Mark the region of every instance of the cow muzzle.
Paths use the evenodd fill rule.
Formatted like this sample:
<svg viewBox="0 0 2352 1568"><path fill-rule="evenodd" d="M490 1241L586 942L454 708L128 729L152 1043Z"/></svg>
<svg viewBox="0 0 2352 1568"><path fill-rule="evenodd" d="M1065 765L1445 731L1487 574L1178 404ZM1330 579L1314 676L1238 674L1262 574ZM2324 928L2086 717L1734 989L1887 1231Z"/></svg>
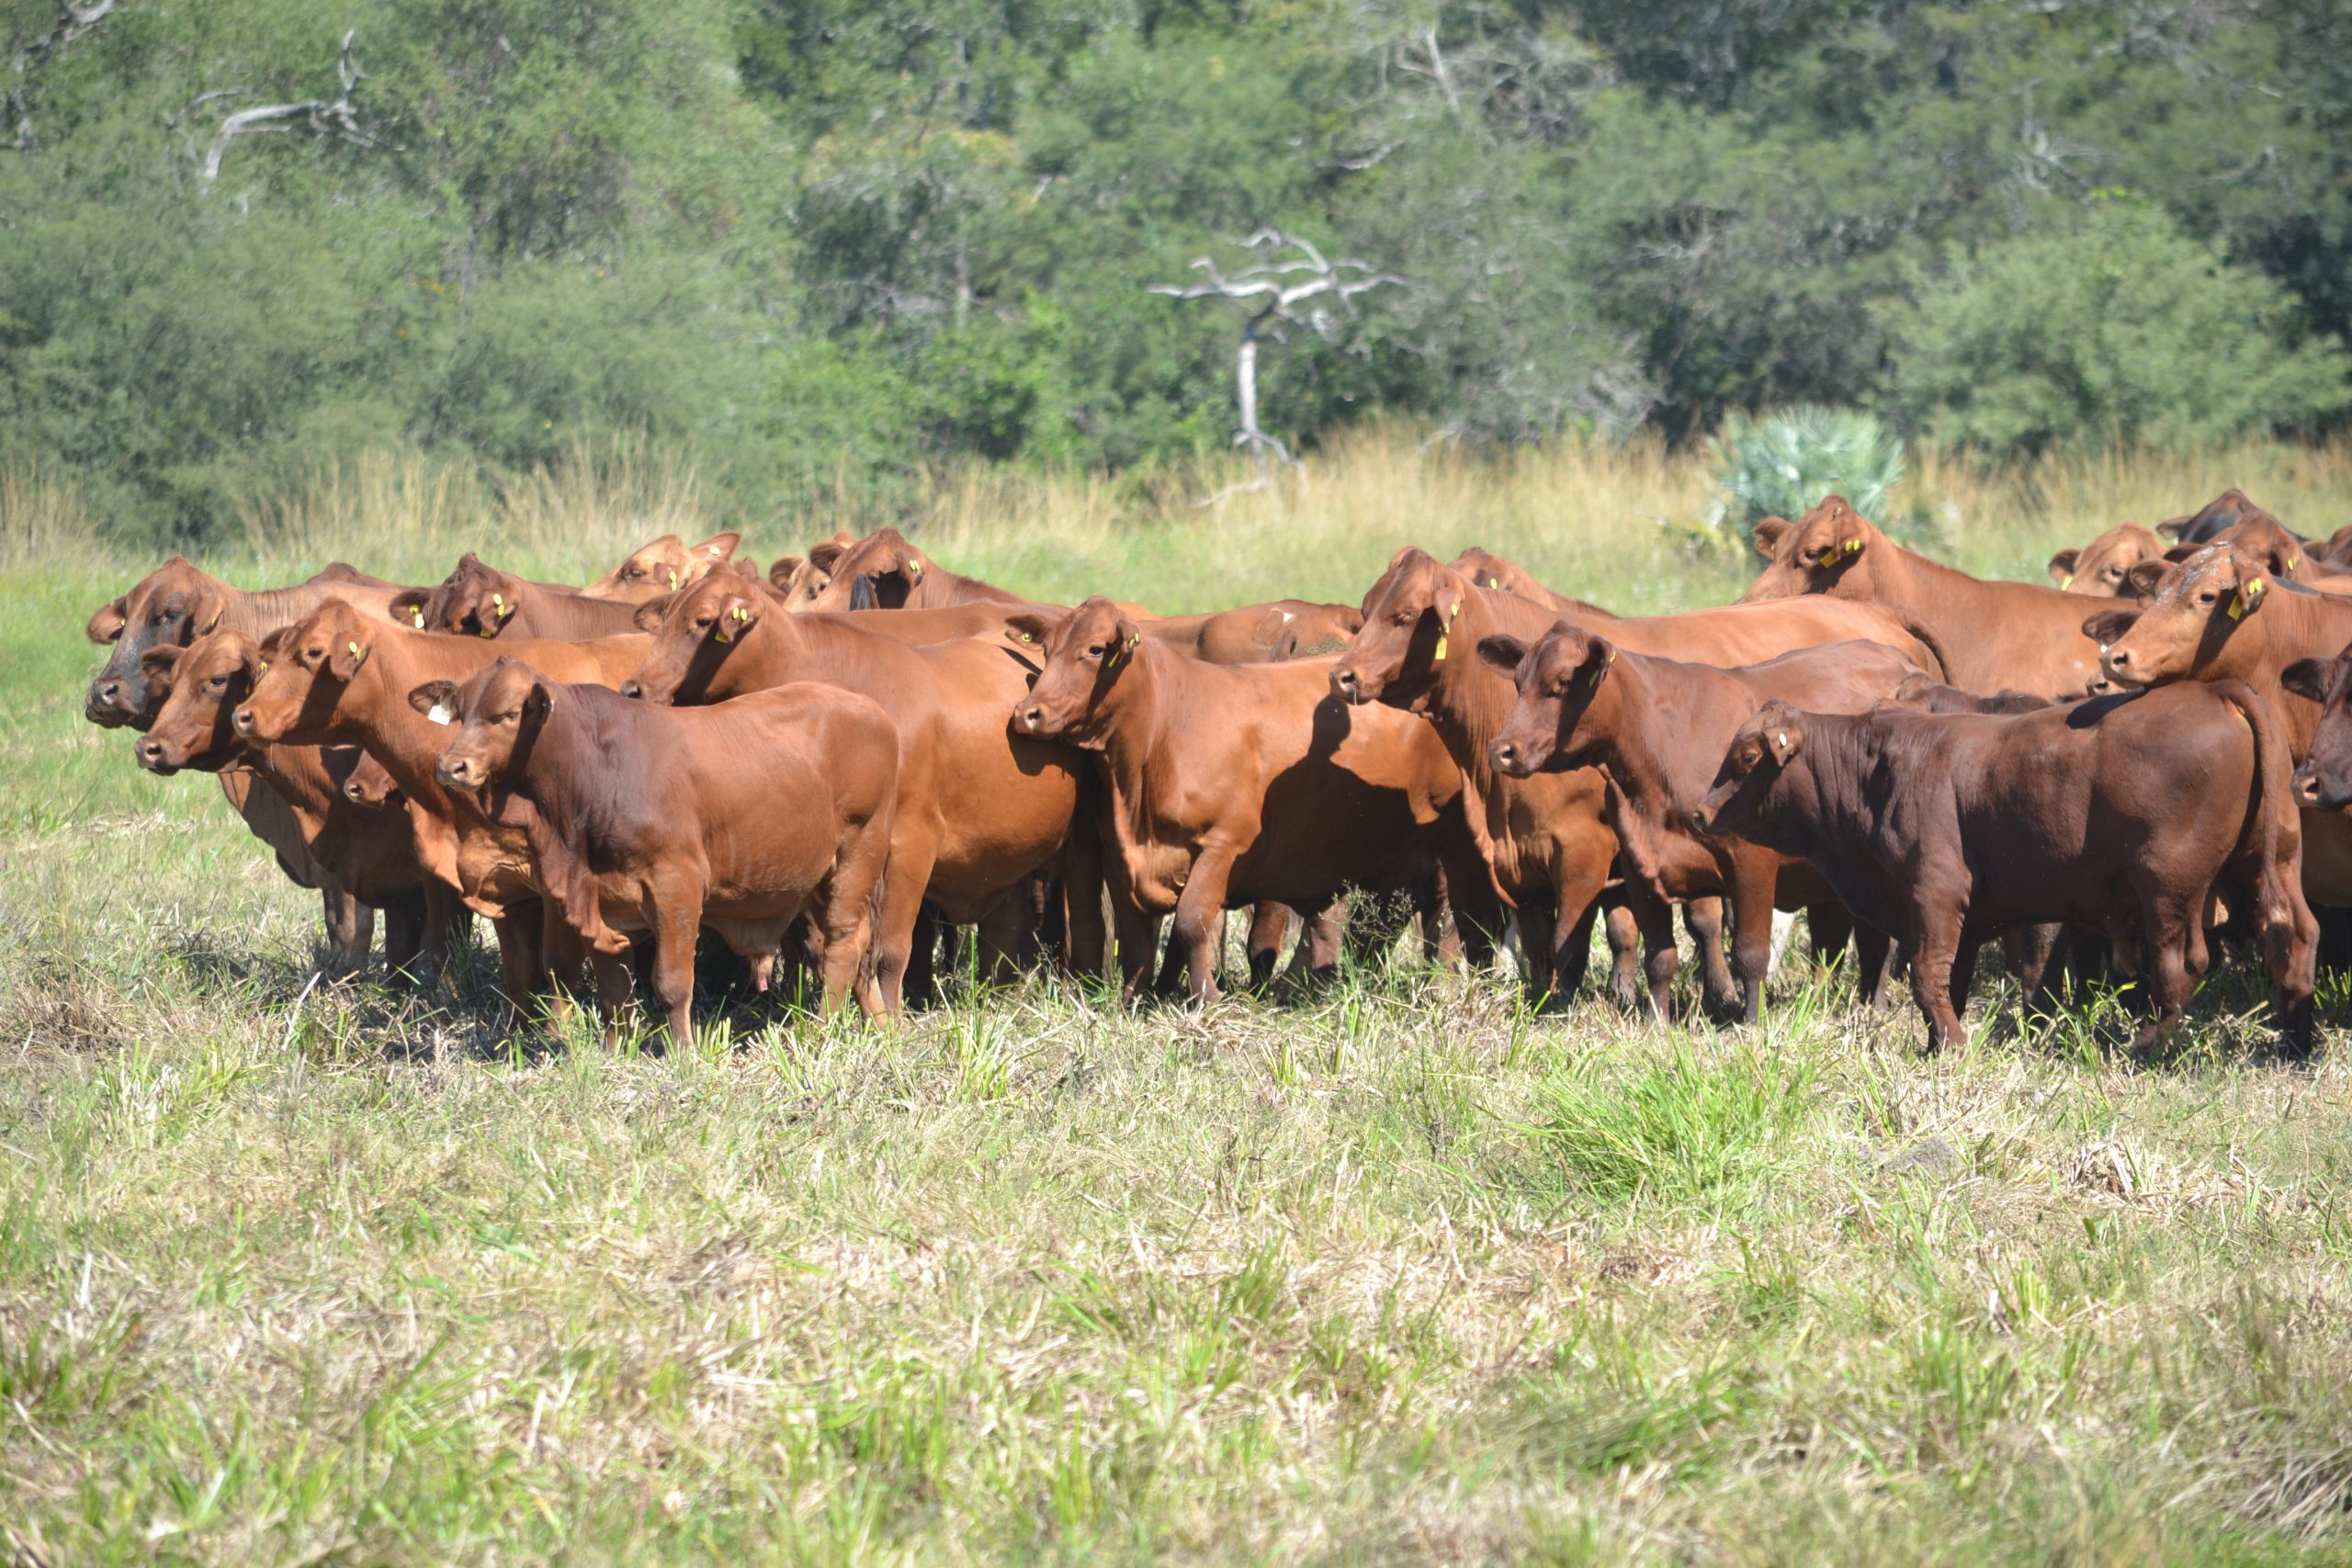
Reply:
<svg viewBox="0 0 2352 1568"><path fill-rule="evenodd" d="M1358 705L1363 700L1360 694L1361 682L1356 671L1343 665L1333 669L1329 673L1329 682L1332 694L1341 701L1351 705Z"/></svg>
<svg viewBox="0 0 2352 1568"><path fill-rule="evenodd" d="M435 777L444 786L463 792L470 792L479 788L482 782L482 769L473 758L450 753L441 758L435 766Z"/></svg>
<svg viewBox="0 0 2352 1568"><path fill-rule="evenodd" d="M2339 784L2333 784L2311 765L2307 764L2296 770L2292 776L2290 789L2298 806L2308 809L2325 810L2338 809L2352 804L2352 792Z"/></svg>
<svg viewBox="0 0 2352 1568"><path fill-rule="evenodd" d="M1043 731L1045 722L1042 705L1034 703L1021 705L1014 711L1014 723L1023 733L1035 735Z"/></svg>
<svg viewBox="0 0 2352 1568"><path fill-rule="evenodd" d="M2145 683L2138 671L2137 663L2130 649L2118 647L2109 647L2101 651L2100 672L2111 689L2134 688Z"/></svg>
<svg viewBox="0 0 2352 1568"><path fill-rule="evenodd" d="M171 776L182 767L181 759L172 753L164 742L151 736L140 740L134 750L137 761L142 768L160 776Z"/></svg>
<svg viewBox="0 0 2352 1568"><path fill-rule="evenodd" d="M255 720L253 709L249 705L242 705L233 711L231 721L232 729L240 736L249 738L254 734Z"/></svg>
<svg viewBox="0 0 2352 1568"><path fill-rule="evenodd" d="M119 678L105 678L92 682L85 697L85 715L86 719L107 728L118 728L129 724L134 716L125 700L125 684Z"/></svg>
<svg viewBox="0 0 2352 1568"><path fill-rule="evenodd" d="M1512 740L1499 737L1489 740L1487 747L1489 763L1498 773L1516 778L1531 777L1536 769L1523 750Z"/></svg>

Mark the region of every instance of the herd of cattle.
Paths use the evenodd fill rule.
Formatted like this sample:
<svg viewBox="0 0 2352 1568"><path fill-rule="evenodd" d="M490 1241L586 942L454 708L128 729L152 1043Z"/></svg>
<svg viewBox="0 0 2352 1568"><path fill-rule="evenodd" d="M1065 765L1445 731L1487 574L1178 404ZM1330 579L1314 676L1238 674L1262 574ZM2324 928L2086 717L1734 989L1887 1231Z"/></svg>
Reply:
<svg viewBox="0 0 2352 1568"><path fill-rule="evenodd" d="M1498 556L1400 550L1358 607L1287 600L1174 617L1098 596L1071 608L1041 604L944 568L892 530L827 541L759 575L726 533L695 547L664 536L584 587L521 580L466 556L441 584L407 588L337 566L293 587L241 591L175 558L91 617L87 636L113 649L86 695L91 721L135 729L141 767L209 772L291 878L323 894L332 964L364 965L379 909L392 978L429 986L470 909L494 923L505 997L520 1010L593 983L610 1032L641 960L673 1034L687 1035L701 931L741 953L764 991L779 959L808 968L820 1005L887 1015L929 996L956 927L977 927L974 963L996 978L1040 963L1203 999L1214 994L1227 908L1249 907L1251 982L1270 979L1296 912L1299 967L1328 975L1349 940L1369 953L1416 919L1429 958L1487 966L1515 931L1520 981L1537 1003L1575 994L1602 920L1617 1005L1668 1010L1678 906L1696 943L1711 1015L1758 1016L1776 909L1806 911L1817 953L1852 946L1860 987L1876 1002L1903 962L1934 1046L1958 1039L1979 946L1996 938L2024 994L2050 1002L2097 971L2132 979L2144 1049L2172 1026L2222 941L2259 955L2286 1051L2311 1049L2314 972L2352 907L2352 540L2304 540L2234 491L2159 532L2128 524L2050 562L2054 586L1974 579L1893 542L1838 497L1754 531L1769 565L1734 605L1634 618L1556 593Z"/></svg>

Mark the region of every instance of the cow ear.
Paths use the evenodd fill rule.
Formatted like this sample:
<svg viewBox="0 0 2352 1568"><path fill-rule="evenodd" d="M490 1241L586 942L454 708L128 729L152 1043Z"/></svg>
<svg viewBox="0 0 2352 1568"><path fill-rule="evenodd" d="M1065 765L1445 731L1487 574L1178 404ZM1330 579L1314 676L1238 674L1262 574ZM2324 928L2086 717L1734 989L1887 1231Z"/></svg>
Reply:
<svg viewBox="0 0 2352 1568"><path fill-rule="evenodd" d="M1496 633L1481 637L1476 651L1480 660L1497 671L1514 678L1527 650L1527 645L1519 637L1504 633Z"/></svg>
<svg viewBox="0 0 2352 1568"><path fill-rule="evenodd" d="M522 716L525 720L535 723L543 722L551 712L554 704L553 694L545 680L535 682L522 707Z"/></svg>
<svg viewBox="0 0 2352 1568"><path fill-rule="evenodd" d="M708 634L713 640L721 644L731 643L759 619L760 607L743 593L729 591L721 600Z"/></svg>
<svg viewBox="0 0 2352 1568"><path fill-rule="evenodd" d="M1792 721L1783 719L1767 728L1763 735L1764 743L1777 764L1783 767L1801 751L1804 739L1802 728Z"/></svg>
<svg viewBox="0 0 2352 1568"><path fill-rule="evenodd" d="M127 595L100 607L89 619L85 626L85 635L92 643L111 644L119 639L127 625Z"/></svg>
<svg viewBox="0 0 2352 1568"><path fill-rule="evenodd" d="M1758 522L1752 530L1752 537L1758 551L1769 558L1774 558L1792 526L1791 521L1780 515L1770 515Z"/></svg>
<svg viewBox="0 0 2352 1568"><path fill-rule="evenodd" d="M2163 521L2153 525L2153 531L2166 538L2177 539L2185 526L2194 514L2188 514Z"/></svg>
<svg viewBox="0 0 2352 1568"><path fill-rule="evenodd" d="M805 563L804 558L794 556L781 556L769 566L767 576L771 584L780 590L788 590L793 578Z"/></svg>
<svg viewBox="0 0 2352 1568"><path fill-rule="evenodd" d="M458 689L453 682L438 680L421 684L413 688L408 695L409 704L418 713L432 718L437 710L440 716L435 719L435 723L447 724L457 714L458 703Z"/></svg>
<svg viewBox="0 0 2352 1568"><path fill-rule="evenodd" d="M741 542L740 533L728 530L716 535L692 547L690 553L708 562L711 568L729 559Z"/></svg>
<svg viewBox="0 0 2352 1568"><path fill-rule="evenodd" d="M1333 607L1334 618L1343 629L1346 636L1352 637L1362 631L1364 622L1363 614L1357 608L1342 605Z"/></svg>
<svg viewBox="0 0 2352 1568"><path fill-rule="evenodd" d="M390 613L395 622L405 623L418 630L426 629L425 604L431 590L420 587L407 589L393 596L390 604Z"/></svg>
<svg viewBox="0 0 2352 1568"><path fill-rule="evenodd" d="M2070 547L2056 552L2050 558L2046 568L2048 575L2063 588L2070 584L2075 575L2080 553L2080 547Z"/></svg>
<svg viewBox="0 0 2352 1568"><path fill-rule="evenodd" d="M730 562L730 569L739 576L752 583L761 584L765 581L755 560L746 558Z"/></svg>
<svg viewBox="0 0 2352 1568"><path fill-rule="evenodd" d="M2188 560L2199 552L2205 547L2196 544L2180 544L2169 547L2161 558L2165 564L2177 564Z"/></svg>
<svg viewBox="0 0 2352 1568"><path fill-rule="evenodd" d="M141 671L153 678L169 682L186 651L184 648L175 645L153 647L144 651L141 660Z"/></svg>
<svg viewBox="0 0 2352 1568"><path fill-rule="evenodd" d="M670 594L644 602L638 606L633 614L633 623L639 631L650 634L660 634L668 612L678 595Z"/></svg>
<svg viewBox="0 0 2352 1568"><path fill-rule="evenodd" d="M2168 561L2142 561L2134 565L2126 575L2125 581L2132 595L2143 599L2153 598L2163 580L2169 570L2172 563Z"/></svg>
<svg viewBox="0 0 2352 1568"><path fill-rule="evenodd" d="M2124 607L2100 611L2087 617L2082 624L2082 634L2103 648L2110 646L2123 636L2139 618L2141 612L2137 607Z"/></svg>
<svg viewBox="0 0 2352 1568"><path fill-rule="evenodd" d="M2287 665L2280 672L2280 684L2288 692L2320 704L2325 703L2332 660L2305 657Z"/></svg>
<svg viewBox="0 0 2352 1568"><path fill-rule="evenodd" d="M835 538L813 543L808 552L808 559L817 570L830 573L844 551L854 541L838 535Z"/></svg>
<svg viewBox="0 0 2352 1568"><path fill-rule="evenodd" d="M371 645L348 637L331 644L326 663L327 671L339 681L347 682L355 678L366 661L371 649Z"/></svg>
<svg viewBox="0 0 2352 1568"><path fill-rule="evenodd" d="M1044 646L1062 617L1034 612L1021 612L1007 616L1004 624L1007 640L1015 645L1042 652Z"/></svg>

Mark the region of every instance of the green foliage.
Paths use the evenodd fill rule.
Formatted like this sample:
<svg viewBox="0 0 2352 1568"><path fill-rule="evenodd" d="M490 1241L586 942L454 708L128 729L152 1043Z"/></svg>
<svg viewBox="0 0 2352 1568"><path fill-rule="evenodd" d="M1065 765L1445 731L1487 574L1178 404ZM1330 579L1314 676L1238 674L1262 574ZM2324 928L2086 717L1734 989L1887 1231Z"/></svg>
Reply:
<svg viewBox="0 0 2352 1568"><path fill-rule="evenodd" d="M2109 202L2066 228L1948 254L1944 277L1923 286L1918 305L1891 312L1899 337L1897 390L1913 423L1943 437L2004 451L2119 441L2193 444L2314 424L2352 404L2346 349L2332 339L2295 340L2292 301L2279 286L2246 268L2218 261L2162 213L2137 203Z"/></svg>
<svg viewBox="0 0 2352 1568"><path fill-rule="evenodd" d="M1884 517L1889 496L1904 474L1902 446L1871 415L1854 411L1806 407L1789 410L1761 420L1736 413L1727 417L1715 443L1717 481L1724 493L1725 520L1743 532L1769 514L1797 518L1828 493L1843 494L1866 518Z"/></svg>
<svg viewBox="0 0 2352 1568"><path fill-rule="evenodd" d="M728 502L760 515L822 496L893 503L914 469L967 460L1143 467L1227 444L1238 311L1148 293L1267 225L1403 278L1269 347L1260 365L1265 427L1307 451L1364 415L1396 414L1476 443L1657 427L1676 440L1706 434L1736 408L1859 407L1943 427L1979 362L2010 365L2060 304L2082 320L2056 341L2075 360L2028 376L2097 382L2097 396L2007 388L1959 424L2002 450L2105 433L2298 427L2337 416L2325 345L2352 325L2352 18L2308 0L2247 0L2151 13L2007 0L1885 6L1849 0L1505 6L997 5L958 0L356 0L331 15L296 0L122 5L84 28L40 0L3 0L22 128L0 179L0 460L38 461L79 480L120 533L202 538L230 531L292 471L398 446L504 480L576 446L626 433L682 444ZM2055 302L1992 282L2110 218L2105 190L2122 189L2179 243L2128 237L2138 297L2184 302L2177 330L2145 318L2090 333L2096 278ZM354 32L350 113L220 141L230 112L337 96L344 31ZM2165 342L2212 326L2232 344L2219 375L2187 377ZM2230 288L2195 288L2180 243L2223 261ZM2148 379L2205 382L2166 400Z"/></svg>
<svg viewBox="0 0 2352 1568"><path fill-rule="evenodd" d="M1642 1199L1667 1205L1717 1202L1737 1183L1755 1189L1769 1177L1772 1144L1801 1122L1811 1099L1811 1073L1801 1064L1755 1047L1704 1057L1685 1042L1603 1076L1586 1069L1557 1079L1544 1096L1547 1116L1530 1134L1538 1156L1579 1197L1616 1202Z"/></svg>

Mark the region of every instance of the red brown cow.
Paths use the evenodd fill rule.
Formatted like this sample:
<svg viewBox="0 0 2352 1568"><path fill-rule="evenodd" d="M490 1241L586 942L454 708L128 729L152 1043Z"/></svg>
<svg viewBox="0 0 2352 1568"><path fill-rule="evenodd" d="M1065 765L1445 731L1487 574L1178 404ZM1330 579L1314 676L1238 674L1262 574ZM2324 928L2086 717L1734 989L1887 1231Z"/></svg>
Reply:
<svg viewBox="0 0 2352 1568"><path fill-rule="evenodd" d="M853 990L868 1017L888 1010L866 958L889 852L899 758L895 726L871 700L834 687L797 682L705 709L675 709L628 700L599 685L551 682L527 664L503 656L462 682L426 681L410 691L409 705L435 723L458 726L435 771L442 786L476 798L503 825L520 826L528 842L531 881L594 954L608 1037L628 987L622 959L631 931L654 937L654 987L674 1041L690 1041L695 937L706 924L754 964L763 982L787 927L806 910L823 937L821 1010L830 1015Z"/></svg>
<svg viewBox="0 0 2352 1568"><path fill-rule="evenodd" d="M1014 626L1044 652L1035 687L1010 706L1012 727L1025 736L1055 738L1093 754L1106 797L1102 815L1105 861L1120 925L1119 960L1128 997L1137 994L1148 975L1148 919L1172 913L1170 962L1180 962L1193 999L1204 1002L1216 994L1216 952L1227 906L1269 901L1320 909L1347 886L1402 886L1434 867L1454 838L1458 866L1473 867L1458 773L1426 726L1380 708L1352 713L1329 696L1329 665L1320 660L1238 667L1212 665L1151 641L1120 605L1098 595L1068 613L1034 612L1015 618Z"/></svg>
<svg viewBox="0 0 2352 1568"><path fill-rule="evenodd" d="M664 535L632 552L616 567L579 590L581 596L638 604L681 590L729 563L740 541L740 534L728 530L690 547L676 534Z"/></svg>
<svg viewBox="0 0 2352 1568"><path fill-rule="evenodd" d="M438 587L405 589L392 600L392 614L420 630L490 638L510 636L522 639L575 640L627 634L634 628L637 603L587 597L567 585L530 581L485 565L469 550Z"/></svg>
<svg viewBox="0 0 2352 1568"><path fill-rule="evenodd" d="M899 725L899 768L889 897L876 942L881 982L894 1005L913 948L916 919L926 897L951 925L989 922L981 932L993 971L1008 968L1018 915L1006 895L1054 860L1069 832L1082 761L1062 747L1008 734L1004 716L1025 685L1027 670L1000 638L914 646L865 628L868 615L787 615L775 612L772 591L717 575L670 601L650 650L623 691L654 703L708 704L796 681L820 681L869 695ZM1100 930L1073 931L1072 945L1078 962L1100 964Z"/></svg>
<svg viewBox="0 0 2352 1568"><path fill-rule="evenodd" d="M1618 618L1611 611L1560 593L1543 583L1516 563L1475 546L1463 551L1450 565L1482 588L1512 593L1551 609L1557 615L1589 625Z"/></svg>
<svg viewBox="0 0 2352 1568"><path fill-rule="evenodd" d="M1969 690L1988 692L2012 688L2049 696L2080 694L2098 669L2098 649L2082 632L2082 601L2054 589L2024 583L1979 580L1905 549L1858 515L1842 497L1832 495L1794 524L1769 517L1754 531L1758 546L1772 559L1738 602L1748 604L1815 595L1879 604L1913 617L1932 634L1946 662L1945 680Z"/></svg>
<svg viewBox="0 0 2352 1568"><path fill-rule="evenodd" d="M1738 839L1698 835L1688 816L1717 781L1724 747L1737 728L1767 700L1782 699L1822 713L1861 713L1923 671L1911 658L1880 643L1849 642L1801 649L1753 665L1724 669L1619 650L1606 637L1562 620L1532 645L1506 633L1481 638L1476 655L1516 684L1516 705L1487 750L1496 771L1515 777L1598 765L1611 780L1609 822L1621 842L1618 863L1650 957L1648 978L1652 1009L1666 1017L1676 957L1670 921L1672 903L1717 895L1728 897L1733 936L1732 964L1747 1022L1757 1021L1771 957L1772 909L1805 908L1826 900L1818 878L1801 862ZM1874 991L1883 975L1886 939L1873 932L1864 939L1865 991Z"/></svg>
<svg viewBox="0 0 2352 1568"><path fill-rule="evenodd" d="M1771 702L1737 730L1724 762L1724 779L1701 804L1692 824L1810 859L1859 918L1905 939L1931 1050L1958 1043L1978 944L2014 928L2061 921L2105 931L2120 953L2134 954L2150 988L2153 1016L2134 1044L2144 1049L2176 1022L2208 960L2205 937L2221 887L2253 913L2272 976L2278 1021L2290 1050L2308 1049L2317 925L2296 888L2300 835L2286 796L2289 764L2282 732L2268 705L2244 682L2227 682L2112 697L2015 716L1930 715L1886 706L1862 716L1821 716Z"/></svg>
<svg viewBox="0 0 2352 1568"><path fill-rule="evenodd" d="M1936 681L1933 677L1922 674L1905 678L1886 701L1929 713L2022 713L2053 705L2052 700L2030 694L2011 691L1984 695Z"/></svg>
<svg viewBox="0 0 2352 1568"><path fill-rule="evenodd" d="M2280 586L2300 587L2316 592L2341 595L2352 594L2352 574L2309 554L2303 541L2272 515L2257 508L2245 513L2239 521L2211 535L2211 544L2230 544L2273 577ZM2164 558L2172 564L2189 559L2206 545L2182 544L2168 549Z"/></svg>
<svg viewBox="0 0 2352 1568"><path fill-rule="evenodd" d="M2178 682L2243 681L2276 706L2292 757L2299 762L2310 754L2319 717L2318 705L2283 682L2284 671L2302 659L2331 660L2352 641L2352 603L2334 597L2279 591L2267 573L2229 545L2213 545L2181 564L2136 568L2133 584L2144 601L2137 607L2109 610L2086 621L2086 631L2105 646L2106 673L2120 686L2162 685ZM2352 821L2340 813L2306 811L2303 818L2302 887L2310 903L2336 908L2352 907Z"/></svg>
<svg viewBox="0 0 2352 1568"><path fill-rule="evenodd" d="M795 604L794 609L842 611L875 608L932 608L985 601L1021 604L1020 596L984 581L943 569L893 528L885 526L844 549L827 572L828 582L804 604Z"/></svg>
<svg viewBox="0 0 2352 1568"><path fill-rule="evenodd" d="M508 998L517 1010L544 987L548 972L537 896L526 877L528 844L521 830L491 820L473 802L444 788L434 773L447 736L408 705L407 693L430 679L465 680L502 651L480 640L419 633L367 620L346 605L331 602L264 642L259 679L232 716L232 730L248 742L365 746L400 784L421 864L494 922ZM583 642L520 640L505 649L557 678L616 684L642 659L649 639L634 635Z"/></svg>
<svg viewBox="0 0 2352 1568"><path fill-rule="evenodd" d="M768 579L772 586L785 595L786 610L796 612L812 607L814 601L830 583L831 570L842 553L857 542L854 536L841 530L831 538L812 544L807 557L786 556L778 558L769 568Z"/></svg>
<svg viewBox="0 0 2352 1568"><path fill-rule="evenodd" d="M2281 673L2281 683L2288 693L2319 705L2320 712L2306 752L2291 784L2298 804L2308 810L2339 813L2352 805L2352 644L2333 659L2304 658L2289 664Z"/></svg>
<svg viewBox="0 0 2352 1568"><path fill-rule="evenodd" d="M1409 546L1398 554L1365 601L1365 626L1333 671L1334 692L1351 703L1384 702L1430 716L1468 784L1471 817L1501 892L1520 911L1531 989L1569 992L1581 976L1591 912L1616 852L1615 837L1601 820L1606 805L1600 773L1587 769L1517 781L1495 773L1486 748L1506 720L1514 698L1510 682L1476 658L1478 641L1501 632L1532 643L1551 627L1555 613L1518 595L1487 589ZM1608 633L1621 647L1722 666L1755 663L1803 648L1847 640L1877 641L1905 653L1922 669L1940 670L1937 649L1918 638L1905 616L1878 606L1813 599L1611 621ZM1724 958L1714 910L1694 907L1707 1005L1721 1011L1736 1004L1736 991ZM1618 958L1611 987L1620 1005L1630 1009L1639 1000L1626 934L1611 935Z"/></svg>
<svg viewBox="0 0 2352 1568"><path fill-rule="evenodd" d="M2106 530L2084 547L2064 548L2053 554L2047 564L2048 572L2062 591L2090 597L2116 597L2127 594L2127 578L2132 568L2144 561L2164 559L2167 546L2151 528L2129 521Z"/></svg>
<svg viewBox="0 0 2352 1568"><path fill-rule="evenodd" d="M222 629L185 649L168 646L149 649L142 663L169 689L165 703L134 751L141 767L164 777L187 768L216 774L232 768L245 770L285 804L311 858L365 907L384 911L386 967L396 981L436 969L461 909L453 891L421 867L406 815L356 806L346 795L348 782L366 759L358 748L249 745L232 732L230 715L249 694L261 660L259 645L241 632ZM355 951L336 953L339 967L364 967L368 940L363 927Z"/></svg>
<svg viewBox="0 0 2352 1568"><path fill-rule="evenodd" d="M1191 615L1136 619L1147 637L1210 662L1227 665L1255 664L1336 650L1361 625L1361 613L1352 606L1285 599Z"/></svg>
<svg viewBox="0 0 2352 1568"><path fill-rule="evenodd" d="M386 616L396 587L335 564L296 586L252 592L236 589L175 556L91 616L85 631L91 642L112 646L107 660L90 686L85 701L85 717L102 727L143 728L160 708L166 693L141 676L141 661L148 649L165 646L185 647L209 632L226 628L258 638L302 616L331 597L348 601L377 618Z"/></svg>
<svg viewBox="0 0 2352 1568"><path fill-rule="evenodd" d="M2213 543L2220 533L2263 511L2242 490L2232 487L2195 513L2155 524L2155 531L2182 544L2199 546Z"/></svg>

